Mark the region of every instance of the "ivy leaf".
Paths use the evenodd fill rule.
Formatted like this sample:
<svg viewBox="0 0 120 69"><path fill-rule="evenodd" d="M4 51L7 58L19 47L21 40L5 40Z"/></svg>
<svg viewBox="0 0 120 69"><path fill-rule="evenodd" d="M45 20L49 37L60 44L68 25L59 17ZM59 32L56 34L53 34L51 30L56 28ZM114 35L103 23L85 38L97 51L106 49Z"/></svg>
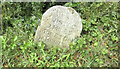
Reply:
<svg viewBox="0 0 120 69"><path fill-rule="evenodd" d="M94 46L98 46L98 42L96 42L95 41Z"/></svg>

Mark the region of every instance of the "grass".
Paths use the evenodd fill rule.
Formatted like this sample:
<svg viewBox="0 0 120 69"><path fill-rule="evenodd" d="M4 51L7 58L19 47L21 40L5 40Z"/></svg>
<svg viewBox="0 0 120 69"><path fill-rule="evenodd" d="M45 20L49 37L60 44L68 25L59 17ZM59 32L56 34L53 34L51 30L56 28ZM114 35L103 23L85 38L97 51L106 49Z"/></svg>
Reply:
<svg viewBox="0 0 120 69"><path fill-rule="evenodd" d="M111 17L110 15L112 14L107 14L99 19L102 21L96 20L102 15L95 13L97 10L94 12L88 8L86 10L86 6L83 4L88 4L86 3L71 3L67 3L66 5L74 8L74 6L78 6L74 9L79 9L79 13L80 11L82 9L81 13L83 12L84 10L85 11L83 15L81 14L81 18L82 18L83 28L80 39L78 38L74 39L74 43L70 43L70 49L61 49L56 46L53 48L46 49L45 46L46 45L42 42L40 42L36 44L34 44L34 37L38 24L40 19L38 17L34 16L32 16L28 18L24 17L26 18L18 17L20 18L9 18L10 14L9 16L3 16L3 23L7 23L9 22L5 21L5 18L8 18L8 20L12 20L11 22L13 26L12 27L8 25L5 29L4 32L4 33L0 38L2 41L2 61L3 67L118 67L119 62L120 62L118 59L119 54L118 51L118 45L119 37L115 34L118 34L117 24L118 25L118 19L115 17ZM92 11L91 16L90 18L89 15L88 15L89 11L86 11L88 10ZM103 4L99 3L98 2L98 9L100 8L99 4L105 6ZM116 7L116 5L114 5L114 3L111 3L112 5ZM82 8L80 8L78 5L81 5ZM5 10L7 9L3 9L4 14L5 12ZM94 6L95 2L91 5ZM85 18L87 15L89 18ZM99 12L102 14L105 14L103 13ZM116 12L115 12L113 13L118 13ZM96 15L96 16L93 15L97 14Z"/></svg>

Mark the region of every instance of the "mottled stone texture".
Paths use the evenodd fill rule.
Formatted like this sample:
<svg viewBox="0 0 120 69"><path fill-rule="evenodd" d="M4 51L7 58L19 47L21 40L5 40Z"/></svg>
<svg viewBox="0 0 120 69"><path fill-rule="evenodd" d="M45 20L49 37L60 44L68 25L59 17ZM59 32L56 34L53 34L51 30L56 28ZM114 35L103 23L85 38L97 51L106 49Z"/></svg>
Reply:
<svg viewBox="0 0 120 69"><path fill-rule="evenodd" d="M43 41L46 45L48 47L53 46L57 46L61 48L69 48L70 41L71 42L75 37L80 36L80 34L82 30L82 24L81 19L79 15L73 8L61 6L54 6L50 8L43 14L42 18L41 23L38 27L36 32L34 41L36 42Z"/></svg>

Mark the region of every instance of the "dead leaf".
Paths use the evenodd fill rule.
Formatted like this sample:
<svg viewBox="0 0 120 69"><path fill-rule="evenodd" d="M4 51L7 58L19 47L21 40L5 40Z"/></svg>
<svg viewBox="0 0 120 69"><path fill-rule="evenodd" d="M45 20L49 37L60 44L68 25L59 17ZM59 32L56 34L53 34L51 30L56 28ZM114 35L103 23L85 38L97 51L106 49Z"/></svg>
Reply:
<svg viewBox="0 0 120 69"><path fill-rule="evenodd" d="M7 63L6 65L2 66L4 67L8 67Z"/></svg>

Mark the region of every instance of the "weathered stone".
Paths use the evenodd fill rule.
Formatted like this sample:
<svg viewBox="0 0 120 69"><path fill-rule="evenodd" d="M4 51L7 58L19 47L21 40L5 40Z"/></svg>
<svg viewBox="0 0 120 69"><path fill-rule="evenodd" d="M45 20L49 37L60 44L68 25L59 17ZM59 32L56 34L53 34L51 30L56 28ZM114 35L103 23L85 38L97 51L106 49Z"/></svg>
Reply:
<svg viewBox="0 0 120 69"><path fill-rule="evenodd" d="M38 27L36 32L34 41L37 42L42 41L48 46L46 47L51 46L59 46L61 48L65 48L63 47L67 48L69 47L69 43L76 37L81 35L80 34L82 30L82 24L81 19L79 15L73 8L61 6L54 6L52 7L45 12L42 17L41 23Z"/></svg>

